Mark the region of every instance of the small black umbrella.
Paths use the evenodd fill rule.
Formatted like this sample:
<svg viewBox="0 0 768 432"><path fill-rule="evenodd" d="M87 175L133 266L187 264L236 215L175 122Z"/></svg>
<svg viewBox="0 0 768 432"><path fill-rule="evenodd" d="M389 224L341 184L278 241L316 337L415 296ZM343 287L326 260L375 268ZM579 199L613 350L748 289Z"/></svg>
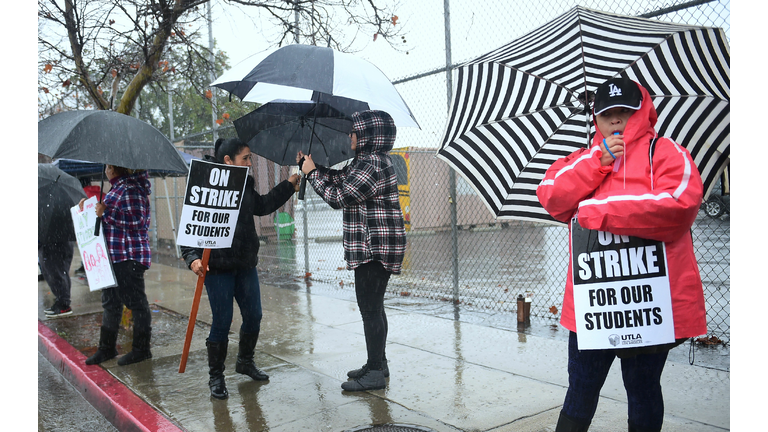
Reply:
<svg viewBox="0 0 768 432"><path fill-rule="evenodd" d="M38 241L42 243L69 241L75 240L74 229L70 211L71 207L79 203L80 199L87 198L80 181L51 164L38 164Z"/></svg>
<svg viewBox="0 0 768 432"><path fill-rule="evenodd" d="M263 105L250 113L234 121L234 125L241 140L247 143L253 152L281 165L294 165L296 154L300 151L311 155L316 163L326 166L330 166L352 158L355 153L351 150L349 134L352 129L352 119L327 104L308 101L277 100Z"/></svg>

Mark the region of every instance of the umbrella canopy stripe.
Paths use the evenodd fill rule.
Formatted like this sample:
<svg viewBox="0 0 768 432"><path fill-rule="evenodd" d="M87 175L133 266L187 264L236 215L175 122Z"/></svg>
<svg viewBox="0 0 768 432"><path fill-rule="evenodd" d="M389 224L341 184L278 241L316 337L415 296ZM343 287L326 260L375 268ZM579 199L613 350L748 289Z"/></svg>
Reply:
<svg viewBox="0 0 768 432"><path fill-rule="evenodd" d="M494 185L489 186L486 183L484 189L477 186L485 184L480 181L484 176L475 170L471 170L465 173L462 173L465 178L492 213L497 214L499 218L513 218L523 220L556 222L542 207L533 205L539 201L535 195L535 188L538 184L538 180L532 183L534 188L532 192L530 200L514 199L521 197L523 194L514 194L510 195L510 199L503 202L496 201L497 194L501 190ZM465 166L464 164L472 155L458 155L452 154L445 156L444 160L454 169L458 171L458 166ZM490 193L488 191L493 191L497 193Z"/></svg>
<svg viewBox="0 0 768 432"><path fill-rule="evenodd" d="M537 202L530 204L535 208L520 210L518 183L525 183L526 194L530 193L531 180L542 179L547 166L555 160L589 144L594 130L591 119L590 103L595 88L609 78L623 76L633 79L648 89L658 111L657 132L686 146L696 162L708 193L729 159L730 73L728 43L722 30L669 23L605 13L577 7L517 40L461 65L457 70L457 78L443 140L437 154L464 175L498 218L527 218L534 214L546 214ZM460 152L456 147L468 147Z"/></svg>

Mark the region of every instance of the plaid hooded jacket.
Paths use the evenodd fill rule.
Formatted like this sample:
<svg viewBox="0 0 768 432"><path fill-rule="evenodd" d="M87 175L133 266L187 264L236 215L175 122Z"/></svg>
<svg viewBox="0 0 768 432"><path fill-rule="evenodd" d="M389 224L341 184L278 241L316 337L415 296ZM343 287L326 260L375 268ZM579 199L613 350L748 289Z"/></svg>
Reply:
<svg viewBox="0 0 768 432"><path fill-rule="evenodd" d="M357 136L356 157L342 170L335 170L320 166L308 175L308 181L319 195L334 209L343 209L343 247L348 270L352 270L367 262L380 261L386 270L399 275L406 247L406 236L399 201L395 169L388 152L393 148L396 135L396 127L390 115L383 111L370 110L352 114L353 131Z"/></svg>

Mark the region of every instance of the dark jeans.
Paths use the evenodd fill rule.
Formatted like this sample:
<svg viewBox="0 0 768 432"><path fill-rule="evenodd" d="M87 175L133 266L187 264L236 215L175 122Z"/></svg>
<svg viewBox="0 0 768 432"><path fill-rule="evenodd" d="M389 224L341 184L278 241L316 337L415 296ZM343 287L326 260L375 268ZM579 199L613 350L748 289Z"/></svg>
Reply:
<svg viewBox="0 0 768 432"><path fill-rule="evenodd" d="M118 331L124 306L132 311L134 326L134 333L147 332L151 329L151 317L147 297L145 292L144 273L148 268L134 260L130 260L112 264L118 286L111 288L106 288L102 290L103 321L102 326L107 329L114 331Z"/></svg>
<svg viewBox="0 0 768 432"><path fill-rule="evenodd" d="M642 354L621 360L621 367L624 385L627 393L629 422L632 426L646 430L660 430L663 422L664 406L660 380L667 356L668 350L653 354ZM569 357L568 362L569 384L562 412L570 417L586 422L591 422L596 410L600 391L616 355L614 350L578 350L577 334L571 331L569 341Z"/></svg>
<svg viewBox="0 0 768 432"><path fill-rule="evenodd" d="M246 333L258 333L260 329L260 324L262 317L262 309L259 280L257 270L254 266L254 268L218 274L207 274L205 278L205 285L212 312L212 326L208 338L210 342L223 342L227 340L233 317L233 298L238 304L242 318L241 330Z"/></svg>
<svg viewBox="0 0 768 432"><path fill-rule="evenodd" d="M70 305L71 282L69 273L73 257L73 242L63 242L61 243L52 243L40 244L38 247L38 256L41 272L57 301L61 306L66 307Z"/></svg>
<svg viewBox="0 0 768 432"><path fill-rule="evenodd" d="M382 369L382 360L386 358L385 348L388 330L388 325L383 302L386 289L391 273L385 270L381 262L375 261L360 265L355 270L355 286L357 302L362 317L368 357L367 364L372 369Z"/></svg>

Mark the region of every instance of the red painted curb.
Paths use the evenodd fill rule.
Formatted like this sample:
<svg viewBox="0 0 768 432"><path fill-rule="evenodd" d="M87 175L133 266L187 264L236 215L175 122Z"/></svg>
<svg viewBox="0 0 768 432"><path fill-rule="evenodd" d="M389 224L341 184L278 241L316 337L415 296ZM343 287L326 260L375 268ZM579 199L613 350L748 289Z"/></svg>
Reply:
<svg viewBox="0 0 768 432"><path fill-rule="evenodd" d="M98 365L85 365L86 357L44 324L38 319L38 350L84 397L94 407L120 431L165 432L178 432L183 430L140 398L122 383Z"/></svg>

